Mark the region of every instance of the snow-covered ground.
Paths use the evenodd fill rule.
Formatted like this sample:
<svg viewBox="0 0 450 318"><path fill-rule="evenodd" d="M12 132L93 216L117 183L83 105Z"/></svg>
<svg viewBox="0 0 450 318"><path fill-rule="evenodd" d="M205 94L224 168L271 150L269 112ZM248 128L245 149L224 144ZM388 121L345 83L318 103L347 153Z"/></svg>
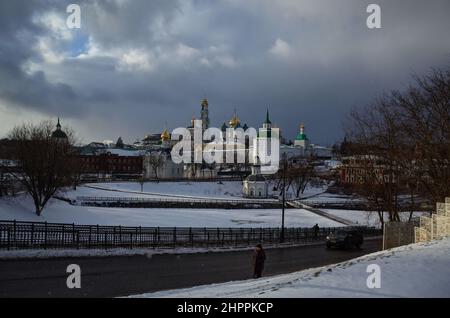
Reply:
<svg viewBox="0 0 450 318"><path fill-rule="evenodd" d="M140 295L133 297L180 297L199 298L203 297L222 298L258 298L269 297L296 298L315 297L319 298L332 297L442 297L450 297L450 238L446 240L410 245L368 255L356 259L333 265L282 275L259 279L202 286L192 288L159 292ZM381 288L371 289L367 287L367 278L372 273L367 273L368 265L375 264L380 267Z"/></svg>
<svg viewBox="0 0 450 318"><path fill-rule="evenodd" d="M144 183L142 193L140 183L134 182L96 183L78 187L77 191L73 191L69 190L64 193L64 196L74 199L78 196L111 196L134 197L140 197L144 198L153 197L165 197L169 196L178 197L204 198L215 199L242 199L242 181L224 181L220 183L218 182L148 182ZM301 197L306 197L321 193L326 190L326 186L316 187L311 186L306 188ZM274 190L274 186L272 183L269 187L270 195L278 196L278 192ZM294 193L290 187L288 197L293 197Z"/></svg>
<svg viewBox="0 0 450 318"><path fill-rule="evenodd" d="M365 226L371 226L381 228L381 223L378 214L379 213L367 211L349 210L325 209L322 210L332 215L338 216L351 221L358 225ZM401 212L400 217L402 221L408 221L410 212ZM414 212L413 217L416 217L429 214L425 212ZM383 219L388 221L388 213L384 213Z"/></svg>
<svg viewBox="0 0 450 318"><path fill-rule="evenodd" d="M281 209L242 209L236 210L214 209L165 209L159 208L155 209L131 208L105 208L78 206L74 206L60 200L51 200L46 207L40 217L35 215L31 199L25 196L0 200L0 220L11 220L65 223L111 225L161 227L261 227L279 227L281 220ZM296 210L288 209L285 215L285 223L287 227L311 227L317 223L322 227L331 227L343 225L301 209Z"/></svg>

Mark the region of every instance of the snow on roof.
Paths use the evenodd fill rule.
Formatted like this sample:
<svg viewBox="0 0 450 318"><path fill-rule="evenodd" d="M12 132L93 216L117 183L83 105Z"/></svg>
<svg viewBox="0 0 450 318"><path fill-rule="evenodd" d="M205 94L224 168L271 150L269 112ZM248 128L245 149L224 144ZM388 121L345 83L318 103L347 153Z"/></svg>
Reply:
<svg viewBox="0 0 450 318"><path fill-rule="evenodd" d="M105 150L107 151L105 152L113 155L124 156L129 156L127 157L136 156L141 156L145 155L145 151L139 150L132 150L122 149L113 148Z"/></svg>

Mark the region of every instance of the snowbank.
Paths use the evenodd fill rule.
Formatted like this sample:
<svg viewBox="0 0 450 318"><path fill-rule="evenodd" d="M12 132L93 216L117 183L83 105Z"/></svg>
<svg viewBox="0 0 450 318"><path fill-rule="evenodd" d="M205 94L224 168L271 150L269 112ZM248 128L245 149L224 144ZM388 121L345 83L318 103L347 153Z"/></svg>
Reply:
<svg viewBox="0 0 450 318"><path fill-rule="evenodd" d="M333 265L267 278L202 286L187 289L173 290L134 296L131 297L185 297L198 298L203 297L226 298L244 298L281 297L285 298L316 297L435 297L450 297L450 239L411 245L367 255L356 259ZM376 264L380 266L381 272L381 289L369 289L365 283L368 277L367 268L369 264Z"/></svg>
<svg viewBox="0 0 450 318"><path fill-rule="evenodd" d="M252 246L250 247L229 247L207 248L183 248L163 249L141 248L128 249L124 248L102 249L35 249L13 250L0 250L0 260L25 259L38 259L61 258L94 257L134 256L139 255L143 255L150 258L154 255L167 254L186 254L209 253L215 253L241 251L251 251L255 248ZM289 248L295 246L304 245L300 244L276 244L274 245L266 245L264 249L269 250L275 248ZM323 242L310 242L308 246L317 245L323 245Z"/></svg>

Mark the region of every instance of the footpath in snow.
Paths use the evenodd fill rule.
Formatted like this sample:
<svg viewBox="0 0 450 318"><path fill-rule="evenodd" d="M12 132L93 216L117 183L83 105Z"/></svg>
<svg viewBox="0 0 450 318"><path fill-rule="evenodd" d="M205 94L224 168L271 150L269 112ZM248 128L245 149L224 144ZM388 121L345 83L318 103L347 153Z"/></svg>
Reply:
<svg viewBox="0 0 450 318"><path fill-rule="evenodd" d="M200 298L204 297L223 298L261 298L265 297L284 298L300 298L313 297L317 298L336 297L361 297L450 297L450 239L444 240L410 245L371 254L352 260L337 264L288 274L254 280L216 284L185 289L167 291L138 295L131 297L181 297ZM366 270L371 263L379 266L381 271L381 288L368 289L366 281L370 274Z"/></svg>

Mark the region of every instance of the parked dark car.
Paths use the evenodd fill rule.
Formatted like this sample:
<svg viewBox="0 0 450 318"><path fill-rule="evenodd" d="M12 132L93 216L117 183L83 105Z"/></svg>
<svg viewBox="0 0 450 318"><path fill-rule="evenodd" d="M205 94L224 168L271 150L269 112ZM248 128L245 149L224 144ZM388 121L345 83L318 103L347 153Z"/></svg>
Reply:
<svg viewBox="0 0 450 318"><path fill-rule="evenodd" d="M363 235L361 231L352 229L339 229L332 232L326 237L326 247L331 248L333 247L347 249L355 248L359 249L363 243Z"/></svg>

